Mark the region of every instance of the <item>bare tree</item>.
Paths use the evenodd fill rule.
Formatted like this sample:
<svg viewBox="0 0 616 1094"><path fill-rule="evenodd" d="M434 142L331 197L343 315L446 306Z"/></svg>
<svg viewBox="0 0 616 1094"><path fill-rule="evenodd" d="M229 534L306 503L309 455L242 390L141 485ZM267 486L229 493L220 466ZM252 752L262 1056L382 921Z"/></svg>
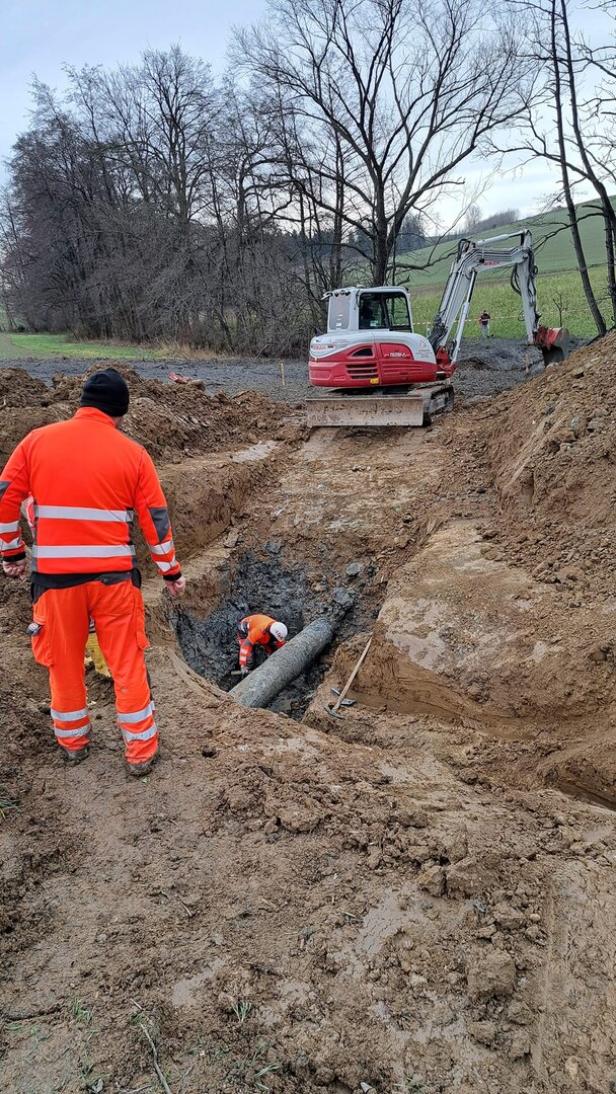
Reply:
<svg viewBox="0 0 616 1094"><path fill-rule="evenodd" d="M570 231L583 290L598 333L605 333L606 323L591 280L581 230L581 217L576 204L576 195L581 184L590 185L598 198L581 215L602 217L605 226L606 264L609 297L613 314L616 320L616 294L615 263L616 217L606 184L610 176L609 159L602 161L598 150L605 147L605 102L609 100L596 93L588 100L581 101L580 86L582 75L586 77L604 63L604 78L609 81L610 72L605 63L608 55L604 49L597 57L585 46L582 39L575 41L570 28L570 6L568 0L511 0L512 4L532 18L531 53L543 72L543 90L541 108L527 111L519 125L521 143L508 142L507 151L523 151L532 159L540 158L556 166L560 173L562 187L556 199L563 202L566 210L565 225Z"/></svg>
<svg viewBox="0 0 616 1094"><path fill-rule="evenodd" d="M468 207L464 223L464 231L470 234L476 231L482 220L480 207L475 202Z"/></svg>
<svg viewBox="0 0 616 1094"><path fill-rule="evenodd" d="M480 148L486 135L516 118L527 102L530 66L521 60L512 28L493 17L475 0L431 0L411 5L401 0L272 0L270 25L240 33L236 61L270 92L270 100L280 106L281 161L299 195L369 245L370 276L376 284L386 280L398 234L410 210L420 212L448 190L462 185L458 172Z"/></svg>

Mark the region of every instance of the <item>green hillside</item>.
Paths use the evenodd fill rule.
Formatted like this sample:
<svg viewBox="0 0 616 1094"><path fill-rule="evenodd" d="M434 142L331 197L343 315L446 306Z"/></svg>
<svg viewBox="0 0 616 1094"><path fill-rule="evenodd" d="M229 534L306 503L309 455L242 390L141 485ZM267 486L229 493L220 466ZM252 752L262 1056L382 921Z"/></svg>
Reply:
<svg viewBox="0 0 616 1094"><path fill-rule="evenodd" d="M482 233L485 238L519 230L525 226L531 229L536 250L538 300L543 322L549 325L561 325L560 312L562 307L562 323L578 336L592 336L597 332L588 311L576 265L566 211L548 213ZM456 248L456 241L450 241L433 248L429 247L401 256L401 260L420 265L433 262L427 269L408 271L396 280L408 285L412 295L415 324L418 331L423 332L435 314ZM500 269L481 272L478 277L465 334L466 338L478 337L477 317L485 307L492 315L492 332L495 336L516 337L524 335L519 299L509 286L510 270ZM603 221L599 217L592 217L579 222L592 283L609 325L610 317L607 294ZM582 219L588 206L578 206ZM564 229L552 236L558 227Z"/></svg>

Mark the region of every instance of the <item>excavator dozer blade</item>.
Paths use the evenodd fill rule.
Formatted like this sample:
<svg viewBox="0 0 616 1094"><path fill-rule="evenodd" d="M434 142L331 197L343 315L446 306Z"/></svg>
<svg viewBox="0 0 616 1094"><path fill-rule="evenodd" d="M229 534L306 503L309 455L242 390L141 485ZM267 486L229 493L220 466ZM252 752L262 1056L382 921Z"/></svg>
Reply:
<svg viewBox="0 0 616 1094"><path fill-rule="evenodd" d="M428 424L434 414L453 408L453 388L449 385L439 385L438 387L422 388L404 395L360 395L354 396L334 395L307 399L307 423L309 428L334 427L421 427Z"/></svg>

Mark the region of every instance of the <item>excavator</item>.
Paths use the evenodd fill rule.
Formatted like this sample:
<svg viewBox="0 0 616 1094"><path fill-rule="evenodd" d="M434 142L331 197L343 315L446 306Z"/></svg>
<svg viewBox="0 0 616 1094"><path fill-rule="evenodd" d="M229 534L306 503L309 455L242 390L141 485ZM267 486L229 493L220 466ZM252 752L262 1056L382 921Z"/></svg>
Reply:
<svg viewBox="0 0 616 1094"><path fill-rule="evenodd" d="M437 313L426 338L414 331L410 295L405 288L392 286L339 288L327 293L328 311L327 333L315 336L310 343L309 379L311 386L330 389L328 394L308 399L308 426L420 426L429 424L435 414L453 409L453 377L477 276L480 270L511 266L511 286L521 299L528 344L541 349L545 366L564 359L569 335L565 328L550 328L540 325L536 291L536 268L531 231L525 229L481 240L460 239Z"/></svg>

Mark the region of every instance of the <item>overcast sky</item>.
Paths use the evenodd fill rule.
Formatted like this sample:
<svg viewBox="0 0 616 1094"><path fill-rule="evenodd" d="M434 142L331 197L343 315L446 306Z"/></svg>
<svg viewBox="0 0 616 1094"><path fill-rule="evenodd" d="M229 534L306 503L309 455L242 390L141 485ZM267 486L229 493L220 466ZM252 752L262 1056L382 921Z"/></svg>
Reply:
<svg viewBox="0 0 616 1094"><path fill-rule="evenodd" d="M135 61L145 48L164 48L177 41L190 53L203 57L218 73L225 68L227 46L233 26L257 21L265 14L266 0L118 0L0 0L2 23L0 50L0 162L5 160L18 133L27 127L30 104L29 86L34 75L54 88L61 89L64 84L63 65L80 66L84 64L111 66ZM511 207L518 208L523 216L538 211L546 196L556 188L556 177L543 166L536 164L491 180L478 202L484 215ZM606 25L605 18L578 0L576 22L594 44L600 44ZM465 168L470 190L484 178L479 164ZM5 169L0 166L0 178L6 179Z"/></svg>

